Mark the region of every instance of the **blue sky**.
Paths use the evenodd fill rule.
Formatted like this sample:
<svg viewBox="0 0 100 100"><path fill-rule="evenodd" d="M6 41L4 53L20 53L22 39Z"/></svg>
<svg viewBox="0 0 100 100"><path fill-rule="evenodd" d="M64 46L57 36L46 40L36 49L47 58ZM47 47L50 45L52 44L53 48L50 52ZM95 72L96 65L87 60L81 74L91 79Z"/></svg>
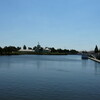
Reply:
<svg viewBox="0 0 100 100"><path fill-rule="evenodd" d="M99 45L97 46L100 47L100 0L0 0L0 46L11 45L17 46L21 46L25 45L33 47L33 46L37 45L37 42L41 42L39 43L44 47L46 46L51 47L69 49L86 50L90 50L94 49L95 45Z"/></svg>

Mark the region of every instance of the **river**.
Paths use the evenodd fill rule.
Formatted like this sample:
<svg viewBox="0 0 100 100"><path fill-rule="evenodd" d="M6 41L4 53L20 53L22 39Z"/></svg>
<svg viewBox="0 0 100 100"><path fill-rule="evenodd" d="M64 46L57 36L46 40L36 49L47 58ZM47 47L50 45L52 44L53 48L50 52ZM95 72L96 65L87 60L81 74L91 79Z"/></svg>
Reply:
<svg viewBox="0 0 100 100"><path fill-rule="evenodd" d="M0 100L100 100L100 64L91 60L82 60L80 55L65 55L61 56L47 55L20 55L18 56L0 56Z"/></svg>

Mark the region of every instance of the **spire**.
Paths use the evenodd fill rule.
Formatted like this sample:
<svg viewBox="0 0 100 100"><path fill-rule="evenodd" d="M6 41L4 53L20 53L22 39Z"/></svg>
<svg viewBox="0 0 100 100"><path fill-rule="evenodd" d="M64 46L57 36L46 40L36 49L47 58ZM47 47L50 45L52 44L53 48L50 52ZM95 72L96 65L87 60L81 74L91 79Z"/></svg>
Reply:
<svg viewBox="0 0 100 100"><path fill-rule="evenodd" d="M39 41L38 44L39 46Z"/></svg>
<svg viewBox="0 0 100 100"><path fill-rule="evenodd" d="M39 41L37 47L40 48L41 47L39 43Z"/></svg>

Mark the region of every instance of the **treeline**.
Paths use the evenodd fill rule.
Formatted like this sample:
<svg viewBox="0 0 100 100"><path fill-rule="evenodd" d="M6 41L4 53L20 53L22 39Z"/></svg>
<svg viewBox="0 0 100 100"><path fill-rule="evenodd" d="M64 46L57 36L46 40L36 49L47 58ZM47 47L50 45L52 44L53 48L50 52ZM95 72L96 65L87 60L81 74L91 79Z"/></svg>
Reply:
<svg viewBox="0 0 100 100"><path fill-rule="evenodd" d="M29 47L26 47L24 44L23 49L26 50L27 48L34 51L35 52L26 52L28 51L24 52L26 51L22 52L18 51L22 48L21 47L9 46L5 46L4 48L0 47L0 55L14 55L27 54L40 54L38 53L43 54L57 55L71 54L77 54L78 52L78 51L71 49L73 50L63 49L59 48L61 49L55 49L53 46L52 48L46 47L47 48L50 50L49 52L45 51L43 47L40 47L39 52L36 52L36 48L38 47L34 46L33 48Z"/></svg>
<svg viewBox="0 0 100 100"><path fill-rule="evenodd" d="M97 45L96 45L94 50L95 56L96 58L100 60L100 48L99 50Z"/></svg>
<svg viewBox="0 0 100 100"><path fill-rule="evenodd" d="M51 53L55 53L68 54L77 54L79 52L73 49L71 50L65 49L61 49L49 48L51 49Z"/></svg>
<svg viewBox="0 0 100 100"><path fill-rule="evenodd" d="M8 55L17 54L17 53L21 48L22 47L9 46L5 46L4 48L0 47L0 55Z"/></svg>

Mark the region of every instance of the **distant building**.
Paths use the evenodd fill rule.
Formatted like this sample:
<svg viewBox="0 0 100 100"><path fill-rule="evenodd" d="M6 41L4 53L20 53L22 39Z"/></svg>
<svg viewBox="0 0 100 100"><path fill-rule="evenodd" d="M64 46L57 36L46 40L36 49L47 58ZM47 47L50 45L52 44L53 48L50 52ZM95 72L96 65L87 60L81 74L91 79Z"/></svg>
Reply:
<svg viewBox="0 0 100 100"><path fill-rule="evenodd" d="M35 49L35 52L38 53L47 53L52 51L47 47L44 48L40 46L42 45L39 44L39 41L38 44Z"/></svg>
<svg viewBox="0 0 100 100"><path fill-rule="evenodd" d="M35 52L40 53L41 52L41 48L42 48L40 44L39 45L39 41L38 44L35 49Z"/></svg>
<svg viewBox="0 0 100 100"><path fill-rule="evenodd" d="M52 51L47 47L46 46L43 50L43 52L48 53Z"/></svg>
<svg viewBox="0 0 100 100"><path fill-rule="evenodd" d="M34 50L26 49L21 49L18 51L23 52L36 52Z"/></svg>
<svg viewBox="0 0 100 100"><path fill-rule="evenodd" d="M41 46L38 41L38 43L37 46L34 47L33 49L31 47L29 47L25 49L24 48L19 50L20 52L36 52L36 53L48 53L51 52L51 49L47 47L44 48L42 47ZM24 47L25 47L25 46ZM33 50L34 49L34 50Z"/></svg>

